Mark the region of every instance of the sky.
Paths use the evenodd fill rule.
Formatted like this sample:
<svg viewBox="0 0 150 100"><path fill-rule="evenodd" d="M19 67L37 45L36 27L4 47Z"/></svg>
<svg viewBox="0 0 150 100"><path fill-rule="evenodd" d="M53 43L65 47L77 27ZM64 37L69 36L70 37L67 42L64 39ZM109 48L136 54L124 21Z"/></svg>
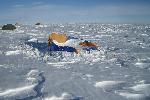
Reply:
<svg viewBox="0 0 150 100"><path fill-rule="evenodd" d="M38 22L45 23L96 23L146 23L150 24L150 0L0 0L0 23L17 23L15 22L30 24Z"/></svg>

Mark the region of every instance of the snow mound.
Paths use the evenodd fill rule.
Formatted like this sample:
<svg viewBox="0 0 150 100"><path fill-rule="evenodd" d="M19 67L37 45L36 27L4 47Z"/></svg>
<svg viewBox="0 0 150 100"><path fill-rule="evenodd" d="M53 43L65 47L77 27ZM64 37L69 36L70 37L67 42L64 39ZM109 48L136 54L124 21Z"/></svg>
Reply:
<svg viewBox="0 0 150 100"><path fill-rule="evenodd" d="M29 40L27 41L29 42L37 42L37 38L33 38Z"/></svg>
<svg viewBox="0 0 150 100"><path fill-rule="evenodd" d="M83 98L81 97L73 97L73 95L68 93L63 93L60 97L58 96L54 96L56 95L49 97L48 97L43 100L83 100Z"/></svg>
<svg viewBox="0 0 150 100"><path fill-rule="evenodd" d="M19 50L15 50L17 51L8 51L4 54L8 56L11 55L17 55L21 53L21 51Z"/></svg>
<svg viewBox="0 0 150 100"><path fill-rule="evenodd" d="M30 83L34 84L32 83L39 83L37 82L42 81L42 78L38 75L41 73L37 70L31 70L27 75L27 79L29 82Z"/></svg>
<svg viewBox="0 0 150 100"><path fill-rule="evenodd" d="M72 98L70 94L66 93L63 93L60 97L54 96L43 99L45 100L68 100Z"/></svg>
<svg viewBox="0 0 150 100"><path fill-rule="evenodd" d="M41 92L42 86L45 80L44 75L43 77L42 73L37 70L31 70L27 75L27 82L25 86L12 89L9 89L4 91L0 91L0 100L4 100L4 99L8 100L7 99L11 100L22 99L28 99L37 98L38 96L40 97L42 93Z"/></svg>
<svg viewBox="0 0 150 100"><path fill-rule="evenodd" d="M140 68L145 69L149 68L150 64L150 63L149 59L139 59L141 60L137 60L139 61L135 63L135 66Z"/></svg>
<svg viewBox="0 0 150 100"><path fill-rule="evenodd" d="M107 91L112 91L114 89L122 87L120 86L125 82L121 81L103 81L99 82L96 82L94 86L98 88L102 88L103 90L109 92Z"/></svg>
<svg viewBox="0 0 150 100"><path fill-rule="evenodd" d="M117 92L117 94L124 97L128 99L133 99L138 100L136 99L141 100L146 100L144 99L148 100L150 100L145 98L150 98L150 84L146 84L142 83L143 84L138 84L132 87L129 87L129 89L122 91Z"/></svg>
<svg viewBox="0 0 150 100"><path fill-rule="evenodd" d="M5 98L5 99L8 98L6 99L11 98L11 99L14 98L14 99L17 98L26 97L30 95L35 95L36 94L34 90L32 89L37 85L35 84L31 84L33 85L29 85L17 88L5 90L5 91L0 92L0 98L1 100Z"/></svg>
<svg viewBox="0 0 150 100"><path fill-rule="evenodd" d="M2 50L1 52L0 50L0 55L3 54Z"/></svg>
<svg viewBox="0 0 150 100"><path fill-rule="evenodd" d="M139 99L137 100L141 99L140 100L145 97L143 94L139 94L127 92L120 92L119 95L120 95L127 98L128 99L137 99L135 100Z"/></svg>
<svg viewBox="0 0 150 100"><path fill-rule="evenodd" d="M74 61L69 61L71 62L67 61L69 62L65 61L63 62L47 62L48 65L52 65L57 67L57 68L61 67L62 68L61 66L63 66L67 64L72 64L76 62Z"/></svg>
<svg viewBox="0 0 150 100"><path fill-rule="evenodd" d="M24 47L20 47L23 53L24 54L29 58L39 58L40 57L40 53L38 49L36 48L30 47L32 46L24 45Z"/></svg>
<svg viewBox="0 0 150 100"><path fill-rule="evenodd" d="M145 96L150 96L150 84L139 84L130 88L133 89L135 91L143 93Z"/></svg>

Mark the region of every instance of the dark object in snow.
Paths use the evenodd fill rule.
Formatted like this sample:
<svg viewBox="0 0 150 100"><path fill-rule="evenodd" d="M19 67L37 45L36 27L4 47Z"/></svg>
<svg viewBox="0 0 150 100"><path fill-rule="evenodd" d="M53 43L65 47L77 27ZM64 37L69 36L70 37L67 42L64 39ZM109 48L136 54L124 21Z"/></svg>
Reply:
<svg viewBox="0 0 150 100"><path fill-rule="evenodd" d="M8 25L4 25L2 28L2 30L12 30L16 29L16 26L12 24L6 24Z"/></svg>
<svg viewBox="0 0 150 100"><path fill-rule="evenodd" d="M123 36L126 38L129 36L127 35Z"/></svg>
<svg viewBox="0 0 150 100"><path fill-rule="evenodd" d="M19 23L15 23L15 26L19 26Z"/></svg>
<svg viewBox="0 0 150 100"><path fill-rule="evenodd" d="M37 23L34 25L41 25L41 23Z"/></svg>
<svg viewBox="0 0 150 100"><path fill-rule="evenodd" d="M90 42L86 40L84 42L80 42L79 45L83 47L95 47L93 48L98 49L99 46L95 43Z"/></svg>

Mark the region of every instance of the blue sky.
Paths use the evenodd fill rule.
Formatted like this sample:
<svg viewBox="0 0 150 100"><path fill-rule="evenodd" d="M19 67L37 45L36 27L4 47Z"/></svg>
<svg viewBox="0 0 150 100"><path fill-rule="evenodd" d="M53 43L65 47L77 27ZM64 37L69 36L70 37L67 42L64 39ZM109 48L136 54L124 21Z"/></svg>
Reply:
<svg viewBox="0 0 150 100"><path fill-rule="evenodd" d="M13 23L17 22L29 24L38 22L47 23L71 23L78 22L87 23L91 22L104 23L150 23L150 0L0 0L0 23Z"/></svg>

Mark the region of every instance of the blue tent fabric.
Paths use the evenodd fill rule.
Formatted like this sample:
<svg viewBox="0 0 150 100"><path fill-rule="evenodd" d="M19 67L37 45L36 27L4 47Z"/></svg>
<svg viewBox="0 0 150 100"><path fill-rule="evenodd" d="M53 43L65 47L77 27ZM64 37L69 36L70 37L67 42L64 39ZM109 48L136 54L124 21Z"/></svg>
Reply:
<svg viewBox="0 0 150 100"><path fill-rule="evenodd" d="M93 50L97 50L97 48L95 47L84 47L83 50L89 51Z"/></svg>
<svg viewBox="0 0 150 100"><path fill-rule="evenodd" d="M66 46L59 46L53 43L52 42L49 48L50 51L63 51L72 52L76 52L76 49L72 47Z"/></svg>

